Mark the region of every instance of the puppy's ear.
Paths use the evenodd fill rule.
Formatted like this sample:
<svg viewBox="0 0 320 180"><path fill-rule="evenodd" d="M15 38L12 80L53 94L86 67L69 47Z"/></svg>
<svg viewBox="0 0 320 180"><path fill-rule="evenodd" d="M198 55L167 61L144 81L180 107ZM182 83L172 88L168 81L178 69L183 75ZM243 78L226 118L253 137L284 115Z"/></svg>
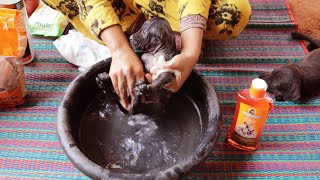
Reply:
<svg viewBox="0 0 320 180"><path fill-rule="evenodd" d="M298 81L294 83L290 85L290 86L286 93L284 94L283 98L286 102L286 100L291 101L295 101L300 99L301 97L301 88L302 84L301 81Z"/></svg>
<svg viewBox="0 0 320 180"><path fill-rule="evenodd" d="M259 78L260 78L264 80L268 79L268 78L271 74L273 72L264 72L259 74Z"/></svg>

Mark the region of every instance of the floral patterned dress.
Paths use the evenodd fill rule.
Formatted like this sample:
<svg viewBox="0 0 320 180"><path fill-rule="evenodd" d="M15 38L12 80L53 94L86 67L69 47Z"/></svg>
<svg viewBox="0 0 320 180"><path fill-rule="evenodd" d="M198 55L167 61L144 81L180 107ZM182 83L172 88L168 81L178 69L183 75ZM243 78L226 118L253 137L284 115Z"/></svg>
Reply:
<svg viewBox="0 0 320 180"><path fill-rule="evenodd" d="M143 13L146 18L150 18L157 16L165 18L169 21L170 25L174 31L179 32L191 27L199 27L204 28L205 31L204 38L214 40L226 40L238 36L240 32L244 29L250 20L251 12L251 8L248 0L42 0L52 8L61 12L67 17L74 27L87 36L101 43L99 35L102 30L110 26L117 24L121 25L124 32L133 24L139 13Z"/></svg>

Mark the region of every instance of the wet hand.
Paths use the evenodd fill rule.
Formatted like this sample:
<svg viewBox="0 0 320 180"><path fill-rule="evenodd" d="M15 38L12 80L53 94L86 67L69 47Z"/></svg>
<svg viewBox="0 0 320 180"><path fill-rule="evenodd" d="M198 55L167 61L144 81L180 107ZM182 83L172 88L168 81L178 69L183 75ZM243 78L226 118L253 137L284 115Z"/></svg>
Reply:
<svg viewBox="0 0 320 180"><path fill-rule="evenodd" d="M175 56L169 61L157 63L157 65L151 68L150 72L151 72L152 76L156 75L162 71L170 71L176 73L176 78L173 82L168 84L165 88L173 92L177 92L181 87L184 83L192 71L193 68L196 64L199 58L201 52L202 40L204 31L200 28L189 28L181 33L181 53ZM152 81L151 75L147 76L148 81Z"/></svg>
<svg viewBox="0 0 320 180"><path fill-rule="evenodd" d="M182 86L192 71L197 59L195 61L194 57L190 56L186 54L179 54L175 56L169 61L165 61L165 62L161 61L151 68L150 72L153 78L162 72L171 72L175 74L175 80L172 82L166 85L165 88L173 92L177 92ZM149 82L153 80L152 79L151 76L147 77L147 78Z"/></svg>
<svg viewBox="0 0 320 180"><path fill-rule="evenodd" d="M134 89L137 82L143 82L144 80L144 73L143 66L140 59L139 58L133 51L134 50L128 50L124 51L120 50L112 53L112 60L110 69L109 74L111 78L113 86L115 91L118 95L119 96L121 105L126 109L129 110L132 108L131 105L131 101L134 97Z"/></svg>
<svg viewBox="0 0 320 180"><path fill-rule="evenodd" d="M126 109L130 111L131 107L131 101L134 97L134 92L135 84L139 81L144 81L144 71L142 63L138 56L135 53L131 47L127 38L119 25L115 25L109 27L105 29L100 33L100 37L111 52L112 60L110 69L109 74L111 78L113 86L115 91L119 96L121 105Z"/></svg>

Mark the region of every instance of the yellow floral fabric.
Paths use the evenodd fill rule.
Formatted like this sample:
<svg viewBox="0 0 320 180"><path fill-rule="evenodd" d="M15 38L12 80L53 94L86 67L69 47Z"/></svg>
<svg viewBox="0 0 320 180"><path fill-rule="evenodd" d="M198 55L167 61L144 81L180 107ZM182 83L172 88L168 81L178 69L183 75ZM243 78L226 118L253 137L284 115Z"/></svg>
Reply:
<svg viewBox="0 0 320 180"><path fill-rule="evenodd" d="M102 43L99 37L100 32L107 27L117 24L121 25L123 31L126 31L134 22L139 13L143 13L147 19L157 16L165 18L168 20L173 30L177 32L180 32L179 21L183 18L192 15L199 15L207 19L207 29L203 38L214 40L226 40L238 36L241 31L245 28L249 21L251 14L251 8L248 0L43 0L43 2L62 13L67 17L74 27L87 36L92 39Z"/></svg>

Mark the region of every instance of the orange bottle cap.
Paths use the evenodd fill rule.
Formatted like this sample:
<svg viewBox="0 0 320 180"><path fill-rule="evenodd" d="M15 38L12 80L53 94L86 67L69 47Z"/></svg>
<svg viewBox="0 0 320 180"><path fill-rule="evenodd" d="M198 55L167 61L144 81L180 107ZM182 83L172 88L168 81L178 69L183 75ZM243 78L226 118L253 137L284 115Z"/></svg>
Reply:
<svg viewBox="0 0 320 180"><path fill-rule="evenodd" d="M268 87L266 82L262 79L258 78L256 78L252 80L251 86L249 92L250 90L250 95L256 98L263 98L265 96L267 88Z"/></svg>

